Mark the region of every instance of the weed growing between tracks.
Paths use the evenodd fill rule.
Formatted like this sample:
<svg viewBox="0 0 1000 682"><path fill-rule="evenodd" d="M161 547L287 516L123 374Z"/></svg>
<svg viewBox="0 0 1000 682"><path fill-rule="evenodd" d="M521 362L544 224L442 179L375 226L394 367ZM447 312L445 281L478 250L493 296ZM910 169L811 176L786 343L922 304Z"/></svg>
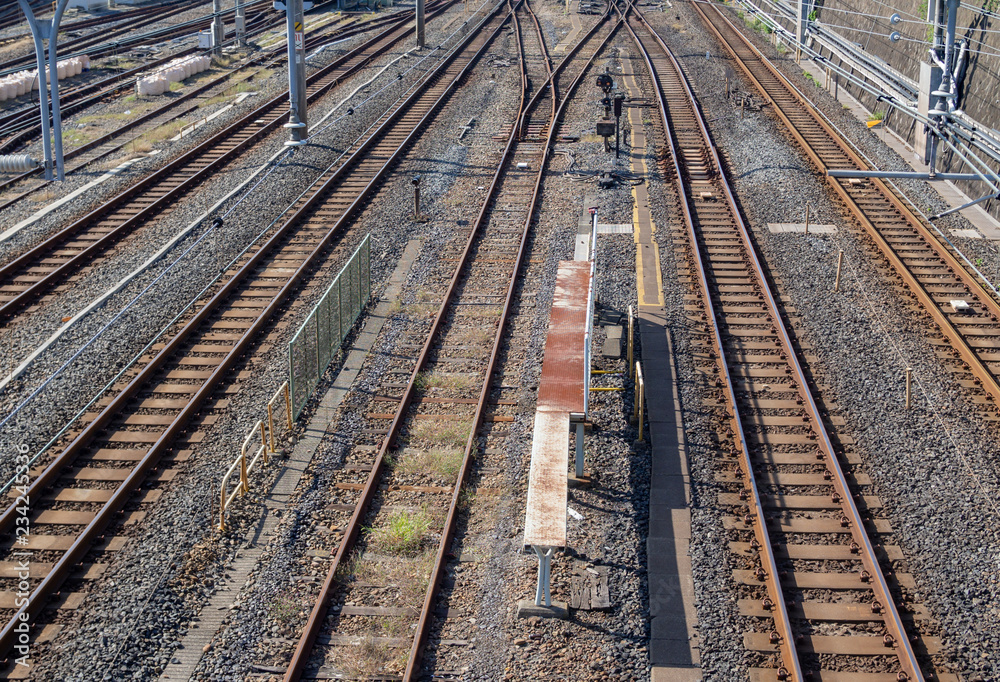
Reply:
<svg viewBox="0 0 1000 682"><path fill-rule="evenodd" d="M403 510L392 512L384 524L367 531L369 544L374 550L394 555L415 556L420 552L428 536L432 521L431 516L422 509L414 512Z"/></svg>

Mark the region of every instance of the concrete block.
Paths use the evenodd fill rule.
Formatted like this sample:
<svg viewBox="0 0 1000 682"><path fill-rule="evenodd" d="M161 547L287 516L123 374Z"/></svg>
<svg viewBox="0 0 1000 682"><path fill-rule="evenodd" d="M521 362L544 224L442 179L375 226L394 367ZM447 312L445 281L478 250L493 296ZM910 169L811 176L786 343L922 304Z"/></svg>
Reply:
<svg viewBox="0 0 1000 682"><path fill-rule="evenodd" d="M517 607L517 618L524 618L536 617L545 618L553 618L568 619L568 603L556 600L552 600L552 605L549 607L543 605L539 606L535 604L533 599L528 600L519 600Z"/></svg>

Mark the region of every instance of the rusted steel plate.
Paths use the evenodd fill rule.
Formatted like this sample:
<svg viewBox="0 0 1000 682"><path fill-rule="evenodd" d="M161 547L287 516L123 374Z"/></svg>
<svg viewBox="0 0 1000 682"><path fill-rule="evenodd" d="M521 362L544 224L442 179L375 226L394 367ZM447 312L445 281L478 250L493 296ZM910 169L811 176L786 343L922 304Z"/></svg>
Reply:
<svg viewBox="0 0 1000 682"><path fill-rule="evenodd" d="M872 612L871 603L839 603L808 601L789 604L789 614L791 618L822 621L857 622L882 621L882 616ZM765 610L762 605L761 600L741 599L739 603L740 614L746 616L773 618L773 610ZM918 606L914 613L903 614L903 617L921 620L928 618L927 610Z"/></svg>
<svg viewBox="0 0 1000 682"><path fill-rule="evenodd" d="M132 473L132 469L118 468L93 468L87 467L75 471L72 477L79 480L102 481L123 481Z"/></svg>
<svg viewBox="0 0 1000 682"><path fill-rule="evenodd" d="M585 408L585 340L591 281L591 263L587 261L563 261L559 263L537 399L538 410L563 410L569 413L583 413Z"/></svg>
<svg viewBox="0 0 1000 682"><path fill-rule="evenodd" d="M829 573L794 571L787 571L781 576L782 583L791 587L801 589L819 589L842 590L863 589L868 585L860 579L860 568L858 573ZM746 570L733 570L734 577L740 582L749 585L763 585L762 581L755 577L754 571ZM911 574L905 573L894 573L891 578L887 576L890 581L894 578L899 585L908 588L915 588L915 582Z"/></svg>
<svg viewBox="0 0 1000 682"><path fill-rule="evenodd" d="M33 520L33 524L38 525L86 525L90 523L97 514L93 512L67 511L56 510L47 510L42 512Z"/></svg>
<svg viewBox="0 0 1000 682"><path fill-rule="evenodd" d="M843 636L803 635L802 641L797 642L797 648L800 653L873 656L893 654L895 650L885 645L881 636ZM744 633L744 644L748 649L756 651L777 651L777 646L770 643L768 633ZM934 655L940 652L940 639L936 637L922 637L928 653Z"/></svg>
<svg viewBox="0 0 1000 682"><path fill-rule="evenodd" d="M524 545L551 547L562 547L566 545L569 445L569 412L562 410L545 410L539 409L535 415L526 509Z"/></svg>

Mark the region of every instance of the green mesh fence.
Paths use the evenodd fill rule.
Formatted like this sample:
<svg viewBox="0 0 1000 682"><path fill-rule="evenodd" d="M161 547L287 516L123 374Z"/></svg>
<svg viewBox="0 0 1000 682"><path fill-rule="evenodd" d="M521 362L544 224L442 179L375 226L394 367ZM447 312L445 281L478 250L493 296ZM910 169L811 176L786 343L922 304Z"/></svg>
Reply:
<svg viewBox="0 0 1000 682"><path fill-rule="evenodd" d="M297 419L337 350L343 342L370 296L371 289L370 274L370 243L366 236L289 343L289 382L293 414L293 419Z"/></svg>

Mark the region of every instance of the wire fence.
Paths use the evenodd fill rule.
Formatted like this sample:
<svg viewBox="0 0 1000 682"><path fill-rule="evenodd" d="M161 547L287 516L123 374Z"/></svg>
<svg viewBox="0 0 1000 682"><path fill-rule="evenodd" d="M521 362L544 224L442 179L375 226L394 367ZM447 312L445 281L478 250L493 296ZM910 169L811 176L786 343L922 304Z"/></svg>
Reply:
<svg viewBox="0 0 1000 682"><path fill-rule="evenodd" d="M334 355L351 329L370 296L370 242L366 236L289 343L289 380L293 419L297 419Z"/></svg>

